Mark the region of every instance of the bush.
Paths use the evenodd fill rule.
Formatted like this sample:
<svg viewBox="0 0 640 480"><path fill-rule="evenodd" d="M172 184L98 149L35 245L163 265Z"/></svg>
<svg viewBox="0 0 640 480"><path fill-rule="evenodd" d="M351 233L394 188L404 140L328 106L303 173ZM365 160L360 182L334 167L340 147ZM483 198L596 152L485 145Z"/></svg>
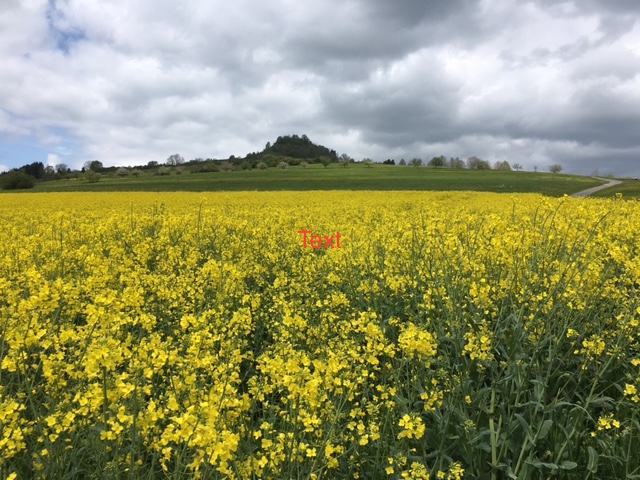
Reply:
<svg viewBox="0 0 640 480"><path fill-rule="evenodd" d="M308 164L309 165L307 161L304 161L300 163L300 166L303 168L307 168Z"/></svg>
<svg viewBox="0 0 640 480"><path fill-rule="evenodd" d="M170 175L171 171L170 168L166 167L159 167L156 173L156 175L161 176L166 176Z"/></svg>
<svg viewBox="0 0 640 480"><path fill-rule="evenodd" d="M93 170L88 170L84 175L84 179L89 183L96 183L100 180L101 176L102 175L98 173Z"/></svg>
<svg viewBox="0 0 640 480"><path fill-rule="evenodd" d="M282 169L286 169L289 168L289 164L286 162L283 161L278 164L278 168Z"/></svg>
<svg viewBox="0 0 640 480"><path fill-rule="evenodd" d="M234 165L227 161L221 163L220 168L223 171L231 171L235 170L235 169Z"/></svg>
<svg viewBox="0 0 640 480"><path fill-rule="evenodd" d="M215 163L211 162L202 162L192 166L190 169L191 173L200 173L219 172L219 167Z"/></svg>
<svg viewBox="0 0 640 480"><path fill-rule="evenodd" d="M116 174L121 177L125 177L126 176L130 173L128 169L123 167L121 167L117 169Z"/></svg>
<svg viewBox="0 0 640 480"><path fill-rule="evenodd" d="M24 172L15 170L4 174L0 175L0 186L3 190L7 190L28 189L33 188L35 184L35 177L29 175Z"/></svg>
<svg viewBox="0 0 640 480"><path fill-rule="evenodd" d="M268 165L264 162L260 162L259 164L258 162L257 168L262 170L266 170L268 167Z"/></svg>
<svg viewBox="0 0 640 480"><path fill-rule="evenodd" d="M262 162L263 162L269 167L276 167L278 164L279 157L275 155L271 154L267 154L262 157Z"/></svg>

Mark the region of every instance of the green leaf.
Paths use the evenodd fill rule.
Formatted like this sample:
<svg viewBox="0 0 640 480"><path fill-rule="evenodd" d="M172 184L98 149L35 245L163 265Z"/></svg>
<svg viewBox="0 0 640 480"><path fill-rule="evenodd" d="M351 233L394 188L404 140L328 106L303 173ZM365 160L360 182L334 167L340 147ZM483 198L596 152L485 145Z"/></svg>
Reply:
<svg viewBox="0 0 640 480"><path fill-rule="evenodd" d="M553 463L548 463L540 461L540 460L535 459L533 460L526 460L525 464L526 463L530 464L536 468L541 469L544 467L554 471L558 469L557 465Z"/></svg>
<svg viewBox="0 0 640 480"><path fill-rule="evenodd" d="M589 459L587 467L587 471L588 471L595 474L597 472L598 466L598 454L593 447L589 446L588 449Z"/></svg>
<svg viewBox="0 0 640 480"><path fill-rule="evenodd" d="M534 443L534 438L530 427L522 415L516 413L515 416L518 421L522 427L526 434L528 439L531 443Z"/></svg>
<svg viewBox="0 0 640 480"><path fill-rule="evenodd" d="M561 469L567 470L571 470L577 467L577 463L572 461L563 461L560 466Z"/></svg>
<svg viewBox="0 0 640 480"><path fill-rule="evenodd" d="M540 428L537 439L544 439L548 434L553 424L553 420L549 419L545 420Z"/></svg>

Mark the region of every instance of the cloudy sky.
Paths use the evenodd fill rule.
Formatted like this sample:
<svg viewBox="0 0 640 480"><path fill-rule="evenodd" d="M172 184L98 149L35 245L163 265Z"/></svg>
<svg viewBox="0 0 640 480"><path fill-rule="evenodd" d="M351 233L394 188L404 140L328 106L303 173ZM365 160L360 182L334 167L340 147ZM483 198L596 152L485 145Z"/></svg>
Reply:
<svg viewBox="0 0 640 480"><path fill-rule="evenodd" d="M517 0L269 0L0 0L0 169L37 161L79 167L87 160L98 159L106 165L132 165L164 160L175 152L188 158L226 158L260 150L279 135L306 134L311 140L357 159L428 158L441 154L466 158L474 154L493 163L500 159L545 171L552 162L562 164L566 172L588 174L595 170L622 176L640 175L640 1L632 0L521 1Z"/></svg>

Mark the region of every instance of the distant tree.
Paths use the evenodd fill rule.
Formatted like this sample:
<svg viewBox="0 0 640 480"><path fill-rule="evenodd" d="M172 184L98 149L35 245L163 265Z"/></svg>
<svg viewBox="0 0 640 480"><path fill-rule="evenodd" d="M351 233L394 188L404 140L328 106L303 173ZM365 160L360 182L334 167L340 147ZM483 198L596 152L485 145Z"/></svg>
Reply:
<svg viewBox="0 0 640 480"><path fill-rule="evenodd" d="M65 174L70 172L70 169L66 164L62 163L61 164L57 164L54 168L56 172L61 174Z"/></svg>
<svg viewBox="0 0 640 480"><path fill-rule="evenodd" d="M116 174L121 177L125 177L126 176L130 173L128 169L123 167L121 167L116 170Z"/></svg>
<svg viewBox="0 0 640 480"><path fill-rule="evenodd" d="M399 161L399 165L402 166L406 166L406 162L404 158L403 158Z"/></svg>
<svg viewBox="0 0 640 480"><path fill-rule="evenodd" d="M538 167L534 165L533 169L535 173L536 172L538 171Z"/></svg>
<svg viewBox="0 0 640 480"><path fill-rule="evenodd" d="M84 165L85 171L91 170L92 171L97 172L103 169L104 167L101 161L95 160L91 160L93 161L86 161Z"/></svg>
<svg viewBox="0 0 640 480"><path fill-rule="evenodd" d="M271 147L271 143L268 141L265 146L265 151L270 149Z"/></svg>
<svg viewBox="0 0 640 480"><path fill-rule="evenodd" d="M439 157L434 157L428 162L428 166L434 167L435 168L439 168L444 167L446 162L446 158L443 156L437 156Z"/></svg>
<svg viewBox="0 0 640 480"><path fill-rule="evenodd" d="M84 163L83 167L85 172L91 170L95 172L99 172L98 171L103 169L104 168L103 163L97 160L89 160Z"/></svg>
<svg viewBox="0 0 640 480"><path fill-rule="evenodd" d="M155 174L155 175L162 176L166 176L170 175L171 171L171 169L165 166L162 166L158 168Z"/></svg>
<svg viewBox="0 0 640 480"><path fill-rule="evenodd" d="M83 178L89 183L96 183L100 180L101 176L101 175L94 170L90 169L85 172L85 173Z"/></svg>
<svg viewBox="0 0 640 480"><path fill-rule="evenodd" d="M8 190L29 189L34 187L36 178L26 173L22 170L12 170L0 175L0 187L4 190Z"/></svg>
<svg viewBox="0 0 640 480"><path fill-rule="evenodd" d="M464 161L457 157L450 157L449 162L449 166L452 168L464 168L464 165L465 167Z"/></svg>
<svg viewBox="0 0 640 480"><path fill-rule="evenodd" d="M393 159L388 159L384 161L383 160L383 164L388 165L395 165L395 160Z"/></svg>
<svg viewBox="0 0 640 480"><path fill-rule="evenodd" d="M327 156L322 156L320 158L319 156L319 161L326 169L328 166L331 162L331 158Z"/></svg>
<svg viewBox="0 0 640 480"><path fill-rule="evenodd" d="M411 160L409 164L412 166L417 167L419 167L423 165L423 163L422 159L416 157Z"/></svg>
<svg viewBox="0 0 640 480"><path fill-rule="evenodd" d="M181 164L184 163L184 158L180 155L176 153L171 155L167 158L166 164L172 166L176 166Z"/></svg>
<svg viewBox="0 0 640 480"><path fill-rule="evenodd" d="M150 168L154 168L158 166L158 162L153 160L147 163L147 167Z"/></svg>
<svg viewBox="0 0 640 480"><path fill-rule="evenodd" d="M491 168L489 162L481 159L475 156L474 156L467 158L467 168L472 169L487 170Z"/></svg>
<svg viewBox="0 0 640 480"><path fill-rule="evenodd" d="M235 167L230 162L226 161L225 161L220 164L220 169L223 171L231 171L235 170Z"/></svg>
<svg viewBox="0 0 640 480"><path fill-rule="evenodd" d="M285 169L289 168L289 163L285 162L286 161L282 161L278 164L278 168L283 169Z"/></svg>
<svg viewBox="0 0 640 480"><path fill-rule="evenodd" d="M240 165L241 170L248 170L252 169L252 164L248 161L244 160Z"/></svg>
<svg viewBox="0 0 640 480"><path fill-rule="evenodd" d="M562 171L563 169L563 167L561 165L557 164L553 164L549 166L549 171L553 173L558 173Z"/></svg>
<svg viewBox="0 0 640 480"><path fill-rule="evenodd" d="M269 167L268 166L265 162L261 162L257 164L257 168L261 170L265 170Z"/></svg>
<svg viewBox="0 0 640 480"><path fill-rule="evenodd" d="M513 169L517 171L522 170L523 167L522 166L520 163L514 163L512 167Z"/></svg>
<svg viewBox="0 0 640 480"><path fill-rule="evenodd" d="M300 164L301 167L303 168L307 168L309 164L308 163L307 161L302 161Z"/></svg>
<svg viewBox="0 0 640 480"><path fill-rule="evenodd" d="M511 167L507 160L503 161L497 161L494 165L494 169L496 170L507 171L511 171Z"/></svg>
<svg viewBox="0 0 640 480"><path fill-rule="evenodd" d="M182 174L184 170L184 167L179 166L175 168L175 173L178 175Z"/></svg>
<svg viewBox="0 0 640 480"><path fill-rule="evenodd" d="M33 177L38 180L43 178L45 175L45 168L43 162L34 162L24 166L19 169L25 173Z"/></svg>
<svg viewBox="0 0 640 480"><path fill-rule="evenodd" d="M339 163L345 168L347 168L349 163L353 162L353 160L350 156L345 153L343 153L339 158Z"/></svg>
<svg viewBox="0 0 640 480"><path fill-rule="evenodd" d="M364 158L362 161L362 162L367 168L371 168L372 167L374 162L373 161L371 158Z"/></svg>
<svg viewBox="0 0 640 480"><path fill-rule="evenodd" d="M141 174L141 170L135 168L133 169L132 169L130 173L134 176L137 177Z"/></svg>

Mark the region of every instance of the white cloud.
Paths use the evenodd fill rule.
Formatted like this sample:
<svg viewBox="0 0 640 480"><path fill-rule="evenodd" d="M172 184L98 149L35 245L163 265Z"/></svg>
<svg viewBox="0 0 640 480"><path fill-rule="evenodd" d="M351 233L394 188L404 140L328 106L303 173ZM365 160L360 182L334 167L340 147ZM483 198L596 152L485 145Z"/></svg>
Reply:
<svg viewBox="0 0 640 480"><path fill-rule="evenodd" d="M587 173L606 160L623 174L633 171L640 142L633 128L640 120L640 23L628 21L631 6L616 12L608 3L489 1L422 2L399 0L391 8L386 0L327 1L309 5L291 0L216 2L193 0L187 4L166 0L141 0L136 2L5 0L0 7L2 81L0 87L0 141L9 143L21 138L31 139L56 158L79 168L86 159L99 159L106 165L142 164L178 152L186 158L236 156L260 149L279 135L306 133L312 140L353 156L376 158L472 154L522 162L565 161L565 170Z"/></svg>
<svg viewBox="0 0 640 480"><path fill-rule="evenodd" d="M61 161L60 157L57 154L49 153L47 156L47 165L50 166L54 166L59 164L63 162Z"/></svg>

